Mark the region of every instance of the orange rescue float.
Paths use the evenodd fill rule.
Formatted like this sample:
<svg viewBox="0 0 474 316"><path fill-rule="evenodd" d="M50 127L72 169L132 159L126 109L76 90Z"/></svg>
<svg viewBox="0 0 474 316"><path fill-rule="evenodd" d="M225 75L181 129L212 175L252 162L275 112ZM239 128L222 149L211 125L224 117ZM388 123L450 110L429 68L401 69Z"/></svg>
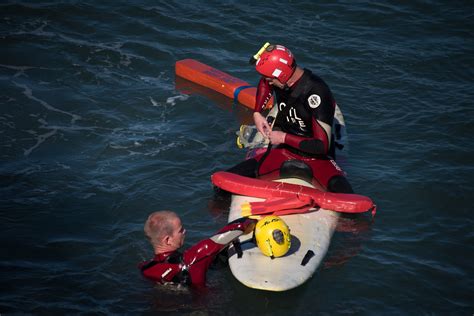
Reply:
<svg viewBox="0 0 474 316"><path fill-rule="evenodd" d="M248 108L253 110L255 105L256 87L250 85L246 82L198 61L193 59L185 59L176 62L175 69L176 75L200 85L207 87L237 101ZM273 99L268 103L267 108L271 108L273 104Z"/></svg>

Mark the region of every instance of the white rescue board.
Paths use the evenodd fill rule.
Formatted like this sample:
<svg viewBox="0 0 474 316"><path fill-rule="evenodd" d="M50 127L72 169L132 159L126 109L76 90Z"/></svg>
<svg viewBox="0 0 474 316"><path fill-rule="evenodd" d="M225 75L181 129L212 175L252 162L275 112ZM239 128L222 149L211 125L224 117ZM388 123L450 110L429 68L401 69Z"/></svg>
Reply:
<svg viewBox="0 0 474 316"><path fill-rule="evenodd" d="M291 248L285 256L272 259L264 255L252 240L253 233L241 236L239 240L243 256L239 257L238 253L232 244L229 249L229 266L234 276L242 283L251 288L270 291L285 291L296 287L307 281L316 271L326 254L339 218L339 213L323 209L319 209L315 211L303 214L296 214L280 216L290 228L291 240ZM264 199L238 195L233 195L230 209L229 222L241 217L241 205L245 202L261 201ZM286 182L303 185L312 187L307 181L292 178L279 180ZM302 264L306 255L310 258L306 263Z"/></svg>

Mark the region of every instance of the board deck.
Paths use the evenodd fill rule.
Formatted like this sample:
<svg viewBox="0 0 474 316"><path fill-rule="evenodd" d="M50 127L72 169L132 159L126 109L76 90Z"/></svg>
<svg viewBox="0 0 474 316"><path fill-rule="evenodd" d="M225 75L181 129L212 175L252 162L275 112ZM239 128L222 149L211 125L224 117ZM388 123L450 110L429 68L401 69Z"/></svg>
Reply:
<svg viewBox="0 0 474 316"><path fill-rule="evenodd" d="M292 289L306 282L315 272L326 255L333 234L339 218L339 213L328 210L320 209L309 213L280 216L286 222L290 229L291 239L291 248L285 256L272 259L264 255L252 241L252 233L240 237L240 243L243 254L240 258L234 246L230 246L229 253L229 266L234 276L242 283L251 288L270 291L284 291ZM229 222L241 216L241 205L245 202L262 201L262 199L238 195L233 195L230 209ZM286 182L310 186L310 184L302 180L293 178L281 180ZM301 265L307 253L309 258L305 265ZM312 250L312 256L308 253Z"/></svg>

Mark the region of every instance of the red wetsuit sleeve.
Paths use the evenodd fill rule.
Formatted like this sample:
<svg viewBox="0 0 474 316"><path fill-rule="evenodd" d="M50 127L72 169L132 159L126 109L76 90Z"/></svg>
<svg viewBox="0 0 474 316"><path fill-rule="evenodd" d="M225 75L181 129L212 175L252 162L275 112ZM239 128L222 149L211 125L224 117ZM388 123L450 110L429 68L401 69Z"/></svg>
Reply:
<svg viewBox="0 0 474 316"><path fill-rule="evenodd" d="M273 92L272 88L269 84L269 82L262 77L259 82L257 88L256 97L255 101L254 112L261 112L266 106L270 100L272 96Z"/></svg>
<svg viewBox="0 0 474 316"><path fill-rule="evenodd" d="M307 153L315 155L327 155L329 151L330 147L333 120L336 103L332 95L328 89L324 89L320 90L315 90L307 93L308 97L305 102L304 107L310 111L311 119L311 129L312 137L297 136L297 135L287 133L285 139L285 144Z"/></svg>
<svg viewBox="0 0 474 316"><path fill-rule="evenodd" d="M183 268L188 271L191 284L199 286L204 285L206 281L206 272L218 253L228 246L227 245L254 226L256 221L251 219L240 219L230 223L223 228L215 235L208 239L201 241L187 250L183 254Z"/></svg>
<svg viewBox="0 0 474 316"><path fill-rule="evenodd" d="M251 230L255 226L256 220L244 218L229 223L216 234L210 238L199 242L185 251L182 255L178 252L164 253L156 255L154 259L144 263L139 266L144 276L156 282L163 283L169 282L190 284L200 286L205 284L207 271L210 265L218 253L224 249L227 245L245 232Z"/></svg>
<svg viewBox="0 0 474 316"><path fill-rule="evenodd" d="M183 283L184 281L181 274L183 266L181 262L181 256L179 252L171 252L173 253L157 254L153 260L140 264L139 267L145 277L155 282L162 283Z"/></svg>
<svg viewBox="0 0 474 316"><path fill-rule="evenodd" d="M286 144L297 149L311 154L320 155L325 155L328 153L330 145L330 135L314 117L312 119L312 127L313 137L311 138L303 137L287 133L285 137L285 144ZM330 127L329 132L330 134Z"/></svg>
<svg viewBox="0 0 474 316"><path fill-rule="evenodd" d="M143 271L143 275L147 278L155 282L162 283L162 284L170 282L177 283L182 283L177 277L182 270L179 264L161 263L157 263L156 265Z"/></svg>

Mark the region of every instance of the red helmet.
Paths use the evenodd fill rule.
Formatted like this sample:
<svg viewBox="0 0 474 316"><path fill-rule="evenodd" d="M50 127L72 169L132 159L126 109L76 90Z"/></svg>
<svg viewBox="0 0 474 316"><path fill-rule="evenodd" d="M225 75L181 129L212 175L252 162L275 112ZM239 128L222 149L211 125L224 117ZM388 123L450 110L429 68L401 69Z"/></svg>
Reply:
<svg viewBox="0 0 474 316"><path fill-rule="evenodd" d="M256 63L256 70L263 76L269 78L274 78L278 79L281 83L286 84L286 83L293 73L296 67L296 63L293 55L290 50L283 46L279 45L269 45L261 54Z"/></svg>

